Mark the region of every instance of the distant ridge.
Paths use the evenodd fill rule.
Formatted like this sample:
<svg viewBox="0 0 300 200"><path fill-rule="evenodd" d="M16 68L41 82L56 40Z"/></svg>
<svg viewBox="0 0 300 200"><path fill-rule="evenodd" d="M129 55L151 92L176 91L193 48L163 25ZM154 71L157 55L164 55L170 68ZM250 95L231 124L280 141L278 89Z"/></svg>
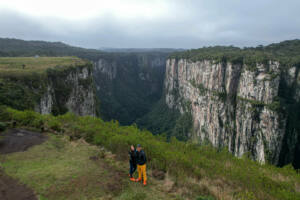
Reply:
<svg viewBox="0 0 300 200"><path fill-rule="evenodd" d="M83 58L92 60L96 60L100 56L102 52L99 50L91 49L87 49L79 47L76 47L60 42L34 41L27 41L18 39L10 38L0 38L0 57L7 57L11 56L15 57L22 56L32 56L36 55L45 56L77 56Z"/></svg>
<svg viewBox="0 0 300 200"><path fill-rule="evenodd" d="M134 53L141 52L139 53L148 52L158 52L167 53L178 52L187 50L188 49L178 48L145 48L118 48L106 47L103 47L99 48L99 50L107 52L121 52Z"/></svg>

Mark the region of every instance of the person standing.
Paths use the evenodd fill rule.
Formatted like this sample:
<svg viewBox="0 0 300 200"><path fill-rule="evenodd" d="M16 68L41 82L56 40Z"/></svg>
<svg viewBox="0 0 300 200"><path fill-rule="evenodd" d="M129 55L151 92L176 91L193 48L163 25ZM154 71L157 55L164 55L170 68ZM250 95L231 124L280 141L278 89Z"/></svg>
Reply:
<svg viewBox="0 0 300 200"><path fill-rule="evenodd" d="M133 177L133 173L136 171L137 167L137 152L134 146L132 145L131 145L129 153L129 162L130 166L129 173L130 179L131 181L135 181L135 179Z"/></svg>
<svg viewBox="0 0 300 200"><path fill-rule="evenodd" d="M145 152L142 149L142 148L140 144L138 144L137 147L137 162L138 174L139 176L137 180L136 178L136 182L142 181L142 177L143 179L143 185L146 186L147 184L147 180L146 167L146 163L147 161Z"/></svg>

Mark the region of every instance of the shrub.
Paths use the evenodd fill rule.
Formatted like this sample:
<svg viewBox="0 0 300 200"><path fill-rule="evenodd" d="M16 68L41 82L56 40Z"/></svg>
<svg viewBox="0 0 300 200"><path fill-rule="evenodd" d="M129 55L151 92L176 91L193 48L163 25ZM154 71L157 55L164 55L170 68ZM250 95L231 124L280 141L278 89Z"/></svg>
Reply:
<svg viewBox="0 0 300 200"><path fill-rule="evenodd" d="M40 116L39 114L33 111L18 111L11 109L9 109L10 115L10 120L16 121L18 125L25 126L29 126L36 127L37 123L37 121L36 121Z"/></svg>
<svg viewBox="0 0 300 200"><path fill-rule="evenodd" d="M6 131L5 130L7 126L6 123L2 122L0 122L0 132L2 131Z"/></svg>
<svg viewBox="0 0 300 200"><path fill-rule="evenodd" d="M60 132L62 130L61 126L62 127L61 123L57 120L54 118L48 121L48 127L53 130L56 131Z"/></svg>

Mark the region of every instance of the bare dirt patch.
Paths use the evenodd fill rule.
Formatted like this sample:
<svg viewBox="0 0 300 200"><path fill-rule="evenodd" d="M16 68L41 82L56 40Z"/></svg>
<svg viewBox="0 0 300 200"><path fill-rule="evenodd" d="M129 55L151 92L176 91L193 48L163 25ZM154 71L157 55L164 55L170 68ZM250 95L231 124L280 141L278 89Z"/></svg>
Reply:
<svg viewBox="0 0 300 200"><path fill-rule="evenodd" d="M6 154L15 152L26 151L29 147L43 143L47 138L47 137L39 133L18 129L11 129L6 132L3 136L0 142L0 154ZM20 183L16 180L8 176L0 169L0 200L36 200L37 198L35 195L33 190L24 185Z"/></svg>
<svg viewBox="0 0 300 200"><path fill-rule="evenodd" d="M3 200L37 200L37 199L33 191L25 186L25 185L19 183L19 182L12 178L6 175L1 171L0 172L0 199Z"/></svg>
<svg viewBox="0 0 300 200"><path fill-rule="evenodd" d="M5 137L1 140L0 145L0 154L4 154L16 152L25 151L30 147L36 145L40 144L46 141L47 137L39 133L18 129L10 129L2 136Z"/></svg>

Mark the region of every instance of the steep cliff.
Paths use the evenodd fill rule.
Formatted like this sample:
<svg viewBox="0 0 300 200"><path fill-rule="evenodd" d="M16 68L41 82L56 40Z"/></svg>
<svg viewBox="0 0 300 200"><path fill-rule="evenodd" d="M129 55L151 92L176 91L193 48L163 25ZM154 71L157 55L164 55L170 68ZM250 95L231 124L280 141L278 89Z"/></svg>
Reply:
<svg viewBox="0 0 300 200"><path fill-rule="evenodd" d="M263 163L268 162L275 164L282 165L291 162L295 165L299 165L299 158L297 158L299 139L299 124L295 121L299 120L299 91L300 87L299 70L299 65L295 63L288 64L270 59L267 55L263 61L248 62L250 58L236 57L232 59L222 50L220 58L216 57L212 58L205 54L200 53L200 57L187 58L183 55L177 56L168 60L166 66L165 91L166 89L165 100L169 108L177 108L182 114L190 112L192 116L193 128L188 134L193 141L199 143L208 142L217 147L226 147L235 155L240 157L246 154Z"/></svg>
<svg viewBox="0 0 300 200"><path fill-rule="evenodd" d="M73 57L45 58L36 58L36 61L32 58L3 58L4 62L2 63L14 63L15 66L9 65L9 71L1 75L0 94L0 103L20 110L31 109L44 114L63 114L69 111L79 115L87 115L96 116L96 99L93 81L93 66L92 64ZM26 64L24 69L19 69L18 62ZM4 71L4 66L2 70Z"/></svg>
<svg viewBox="0 0 300 200"><path fill-rule="evenodd" d="M92 65L88 64L89 65L78 66L63 72L58 72L54 70L49 70L47 74L46 91L41 97L40 102L35 106L35 110L43 114L62 114L69 111L81 116L85 115L96 116L96 107L95 98L96 98L93 84Z"/></svg>
<svg viewBox="0 0 300 200"><path fill-rule="evenodd" d="M95 63L94 76L96 87L97 95L100 101L100 116L106 120L116 119L123 125L132 124L137 119L149 112L153 104L157 102L161 98L161 94L163 89L163 83L166 59L168 54L166 53L156 53L148 52L146 53L109 53L103 54L99 60Z"/></svg>

